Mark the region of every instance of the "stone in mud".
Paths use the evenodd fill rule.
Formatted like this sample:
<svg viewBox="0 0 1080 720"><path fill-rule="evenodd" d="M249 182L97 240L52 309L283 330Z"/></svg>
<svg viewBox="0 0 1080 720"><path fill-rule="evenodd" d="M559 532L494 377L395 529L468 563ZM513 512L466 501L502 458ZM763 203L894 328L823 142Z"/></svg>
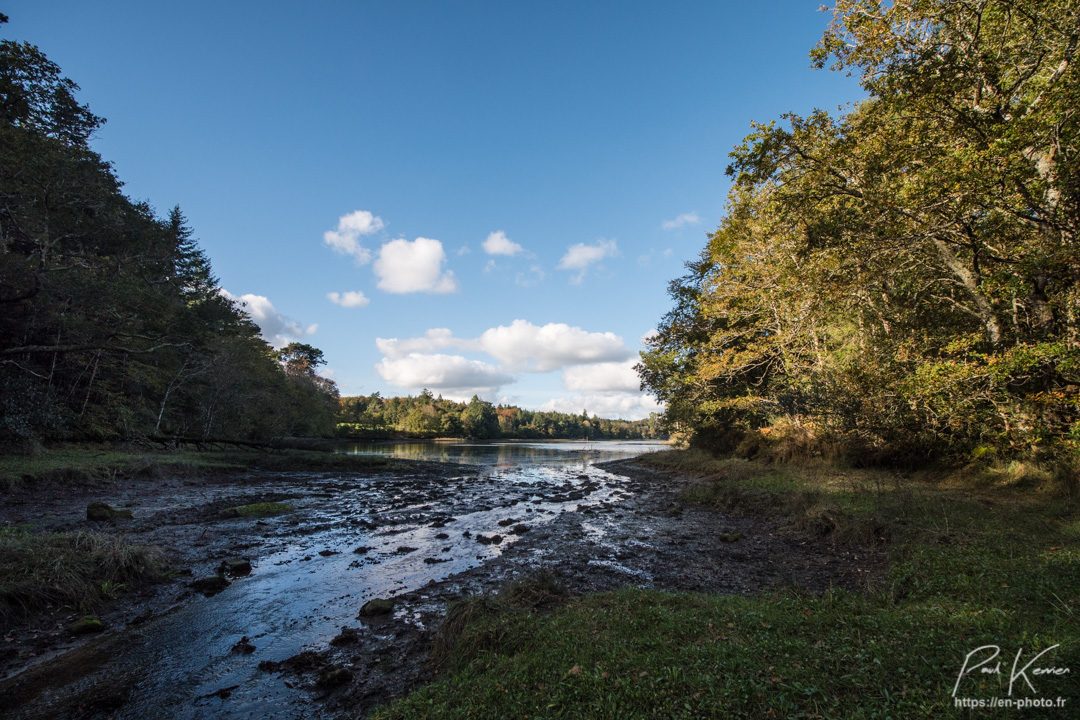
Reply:
<svg viewBox="0 0 1080 720"><path fill-rule="evenodd" d="M327 549L319 551L319 556L328 557L334 555L339 554L339 551Z"/></svg>
<svg viewBox="0 0 1080 720"><path fill-rule="evenodd" d="M471 537L471 533L469 530L465 530L462 534L463 537Z"/></svg>
<svg viewBox="0 0 1080 720"><path fill-rule="evenodd" d="M521 524L514 526L512 533L520 535L525 533L529 531L529 527Z"/></svg>
<svg viewBox="0 0 1080 720"><path fill-rule="evenodd" d="M115 509L103 502L94 502L87 505L86 513L87 519L93 521L104 521L119 518L128 519L132 519L133 515L131 510L121 510Z"/></svg>
<svg viewBox="0 0 1080 720"><path fill-rule="evenodd" d="M265 502L227 508L221 512L222 516L231 518L240 517L252 517L257 518L274 516L289 512L294 508L286 503Z"/></svg>
<svg viewBox="0 0 1080 720"><path fill-rule="evenodd" d="M366 546L362 546L353 550L353 554L365 554L374 548Z"/></svg>
<svg viewBox="0 0 1080 720"><path fill-rule="evenodd" d="M448 537L450 536L446 533L438 533L434 538L442 540L450 538Z"/></svg>
<svg viewBox="0 0 1080 720"><path fill-rule="evenodd" d="M423 560L424 564L435 564L448 562L452 561L448 558L434 558L430 557Z"/></svg>
<svg viewBox="0 0 1080 720"><path fill-rule="evenodd" d="M494 534L490 536L486 536L481 534L477 536L477 541L483 544L500 544L503 540L502 536L498 534Z"/></svg>
<svg viewBox="0 0 1080 720"><path fill-rule="evenodd" d="M358 615L359 618L380 616L392 613L396 602L392 599L375 598L369 601L362 606Z"/></svg>
<svg viewBox="0 0 1080 720"><path fill-rule="evenodd" d="M72 623L69 627L69 631L76 635L88 634L102 632L105 628L104 622L97 618L91 615L87 615Z"/></svg>
<svg viewBox="0 0 1080 720"><path fill-rule="evenodd" d="M332 646L341 646L359 643L359 634L357 628L343 627L341 633L329 641Z"/></svg>
<svg viewBox="0 0 1080 720"><path fill-rule="evenodd" d="M189 584L189 587L203 594L208 598L222 591L229 585L229 581L222 575L216 575L198 579Z"/></svg>
<svg viewBox="0 0 1080 720"><path fill-rule="evenodd" d="M256 650L256 646L252 644L247 636L243 636L231 649L232 653L251 654Z"/></svg>
<svg viewBox="0 0 1080 720"><path fill-rule="evenodd" d="M513 518L505 518L507 519L499 520L497 524L501 527L505 527L513 524L518 521Z"/></svg>
<svg viewBox="0 0 1080 720"><path fill-rule="evenodd" d="M242 576L250 574L252 570L250 563L247 559L240 558L224 559L218 569L220 575Z"/></svg>
<svg viewBox="0 0 1080 720"><path fill-rule="evenodd" d="M319 688L326 690L338 687L352 680L353 676L349 670L339 667L331 667L324 670L320 675L316 683Z"/></svg>
<svg viewBox="0 0 1080 720"><path fill-rule="evenodd" d="M409 546L404 545L397 548L397 552L403 554L414 552L417 548Z"/></svg>

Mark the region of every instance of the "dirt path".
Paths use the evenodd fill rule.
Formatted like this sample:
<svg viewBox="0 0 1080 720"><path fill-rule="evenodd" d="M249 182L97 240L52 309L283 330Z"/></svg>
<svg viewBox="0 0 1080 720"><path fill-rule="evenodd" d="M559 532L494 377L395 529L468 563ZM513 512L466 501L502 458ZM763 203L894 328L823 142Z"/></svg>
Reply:
<svg viewBox="0 0 1080 720"><path fill-rule="evenodd" d="M690 481L617 460L578 473L507 485L456 466L417 462L409 473L357 478L315 473L253 478L170 479L129 485L110 494L98 488L60 499L29 491L0 509L1 523L33 523L57 529L84 529L86 502L104 499L115 507L135 507L136 520L113 522L132 541L168 548L172 563L202 577L228 557L249 557L255 568L251 576L234 580L233 595L202 598L180 581L137 595L128 594L100 616L115 630L89 642L65 634L68 615L41 616L28 626L6 636L0 655L0 683L0 701L18 717L134 717L164 710L171 717L243 716L273 707L275 717L354 717L433 678L427 659L433 634L449 602L469 595L496 591L513 579L541 570L552 572L571 593L605 591L631 585L679 591L743 594L791 585L815 592L838 586L857 590L882 564L875 555L792 538L769 521L683 506L677 496ZM207 652L220 656L199 681L169 695L174 676L162 670L160 684L146 684L145 669L163 662L154 647L197 620L213 619L220 613L222 630L207 629ZM254 594L266 582L260 593L296 598L296 629L287 640L271 629L259 635L259 618L246 617L243 591ZM265 501L288 502L297 508L289 516L258 521L221 519L222 508ZM375 596L395 599L392 614L358 619L362 604ZM313 597L296 589L295 580L321 590Z"/></svg>

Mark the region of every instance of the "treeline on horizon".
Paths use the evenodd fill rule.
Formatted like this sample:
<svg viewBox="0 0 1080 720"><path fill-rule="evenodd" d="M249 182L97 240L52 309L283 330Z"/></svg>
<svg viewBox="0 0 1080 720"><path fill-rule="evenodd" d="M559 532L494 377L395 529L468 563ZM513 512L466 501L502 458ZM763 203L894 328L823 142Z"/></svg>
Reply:
<svg viewBox="0 0 1080 720"><path fill-rule="evenodd" d="M378 437L391 434L420 438L449 437L468 437L480 439L553 439L622 440L667 438L667 432L661 426L659 414L652 413L649 418L635 421L599 418L584 411L579 415L548 411L533 411L506 405L494 405L475 396L467 403L444 399L424 390L418 396L383 398L378 392L368 396L341 397L338 434L347 437Z"/></svg>
<svg viewBox="0 0 1080 720"><path fill-rule="evenodd" d="M76 85L34 45L0 39L0 451L26 451L55 440L105 440L168 437L270 439L292 435L332 435L339 399L335 384L314 374L323 357L315 347L296 343L277 351L264 342L249 317L224 295L179 206L160 218L148 204L127 199L109 163L88 147L88 140L104 121L75 100Z"/></svg>
<svg viewBox="0 0 1080 720"><path fill-rule="evenodd" d="M727 172L733 179L725 217L685 276L669 285L674 307L664 318L639 367L646 387L667 405L665 423L706 446L785 456L831 453L884 462L1031 456L1075 460L1080 442L1080 156L1080 79L1077 72L1080 7L1074 0L893 0L837 0L831 25L811 54L816 65L857 74L868 97L839 115L821 111L760 125L733 151Z"/></svg>

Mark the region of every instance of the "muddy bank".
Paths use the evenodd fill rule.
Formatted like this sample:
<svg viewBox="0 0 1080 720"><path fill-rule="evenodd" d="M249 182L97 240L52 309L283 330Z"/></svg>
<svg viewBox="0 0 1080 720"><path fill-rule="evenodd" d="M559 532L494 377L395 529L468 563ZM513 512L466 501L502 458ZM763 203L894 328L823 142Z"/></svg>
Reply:
<svg viewBox="0 0 1080 720"><path fill-rule="evenodd" d="M433 677L427 659L432 635L449 601L493 590L537 569L553 572L572 593L612 590L629 584L680 591L748 594L790 584L816 592L834 586L857 588L879 567L879 557L788 537L771 522L682 506L676 497L686 481L621 461L600 466L585 463L518 472L428 463L362 477L319 473L157 481L153 486L127 487L103 498L100 489L64 501L27 495L4 506L0 521L48 524L58 529L83 529L86 503L97 500L132 510L133 520L109 520L106 526L133 541L165 547L173 563L192 573L143 597L126 597L102 616L112 631L89 642L65 636L66 618L55 614L6 637L2 671L12 677L0 683L0 701L17 716L141 717L153 714L175 717L355 717ZM228 577L220 593L208 598L188 586L194 578L211 577L225 559L247 559L251 572ZM263 502L287 503L292 511L265 518L228 517L228 508ZM376 597L394 600L388 613L360 611Z"/></svg>

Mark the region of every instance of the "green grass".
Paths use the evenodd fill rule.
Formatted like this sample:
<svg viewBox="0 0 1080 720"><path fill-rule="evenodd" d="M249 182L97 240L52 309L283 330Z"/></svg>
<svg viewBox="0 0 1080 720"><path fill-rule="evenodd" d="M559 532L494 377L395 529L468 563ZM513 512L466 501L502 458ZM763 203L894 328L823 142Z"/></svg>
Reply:
<svg viewBox="0 0 1080 720"><path fill-rule="evenodd" d="M0 628L7 629L28 614L42 609L66 607L78 610L88 610L117 593L141 583L157 581L163 578L163 566L157 554L150 549L131 545L116 536L88 532L68 533L37 533L26 527L0 527Z"/></svg>
<svg viewBox="0 0 1080 720"><path fill-rule="evenodd" d="M483 603L455 632L457 640L442 651L442 679L376 714L380 718L626 717L823 718L956 718L1001 716L1072 718L1080 711L1080 518L1076 500L1056 493L1051 485L1019 486L990 477L900 476L882 471L844 469L825 465L767 465L688 453L663 453L645 462L697 475L701 481L685 500L786 519L792 534L825 542L867 540L889 555L891 568L863 594L834 591L817 597L793 590L752 597L679 594L633 589L579 598L548 612ZM957 698L1007 698L1012 660L1022 651L1021 667L1040 651L1058 644L1037 666L1066 667L1068 675L1032 678L1038 695L1017 683L1013 698L1065 698L1065 708L974 710L954 706L952 691L967 654L984 644L1000 646L1001 674L971 674L962 681Z"/></svg>
<svg viewBox="0 0 1080 720"><path fill-rule="evenodd" d="M268 502L261 502L242 506L238 506L225 509L221 514L231 517L252 517L257 518L270 517L290 512L294 508L286 503Z"/></svg>
<svg viewBox="0 0 1080 720"><path fill-rule="evenodd" d="M160 477L167 474L189 476L201 474L255 470L268 471L363 471L394 467L394 462L381 457L338 454L316 450L289 449L285 450L193 450L152 452L123 450L106 446L72 445L47 449L37 455L0 455L0 492L35 483L82 484L105 482L144 477Z"/></svg>

